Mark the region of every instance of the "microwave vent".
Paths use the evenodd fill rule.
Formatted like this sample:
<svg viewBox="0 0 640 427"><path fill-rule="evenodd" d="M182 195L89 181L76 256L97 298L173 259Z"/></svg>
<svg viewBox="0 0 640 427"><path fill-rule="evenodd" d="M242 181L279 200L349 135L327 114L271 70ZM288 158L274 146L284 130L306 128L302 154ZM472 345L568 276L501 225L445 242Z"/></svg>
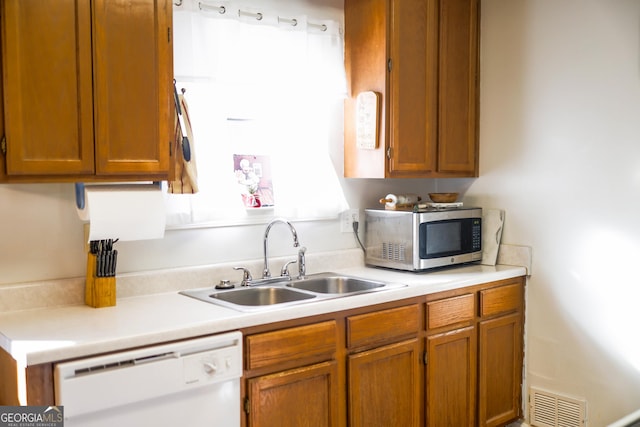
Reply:
<svg viewBox="0 0 640 427"><path fill-rule="evenodd" d="M400 244L388 242L382 242L382 258L387 260L405 262L405 248L404 244Z"/></svg>

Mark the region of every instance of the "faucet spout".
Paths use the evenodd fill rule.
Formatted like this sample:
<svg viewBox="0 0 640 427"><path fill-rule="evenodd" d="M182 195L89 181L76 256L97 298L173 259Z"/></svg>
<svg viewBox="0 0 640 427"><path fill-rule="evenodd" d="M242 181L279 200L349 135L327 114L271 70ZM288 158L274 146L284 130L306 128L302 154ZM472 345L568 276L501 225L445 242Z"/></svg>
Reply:
<svg viewBox="0 0 640 427"><path fill-rule="evenodd" d="M271 275L268 264L268 241L269 233L272 227L277 223L282 223L288 226L292 234L293 238L293 246L298 247L300 246L297 233L292 223L284 219L276 218L269 223L266 228L263 240L264 259L263 278L267 278L271 277Z"/></svg>

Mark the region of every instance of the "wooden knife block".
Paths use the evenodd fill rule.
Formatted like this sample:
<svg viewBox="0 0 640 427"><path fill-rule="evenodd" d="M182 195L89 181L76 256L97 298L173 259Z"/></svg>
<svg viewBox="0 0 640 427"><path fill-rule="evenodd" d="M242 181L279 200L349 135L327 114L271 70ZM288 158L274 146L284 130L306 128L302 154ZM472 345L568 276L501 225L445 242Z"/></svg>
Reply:
<svg viewBox="0 0 640 427"><path fill-rule="evenodd" d="M116 277L96 277L96 255L90 252L89 251L87 261L87 269L85 291L85 304L96 308L107 307L116 305Z"/></svg>

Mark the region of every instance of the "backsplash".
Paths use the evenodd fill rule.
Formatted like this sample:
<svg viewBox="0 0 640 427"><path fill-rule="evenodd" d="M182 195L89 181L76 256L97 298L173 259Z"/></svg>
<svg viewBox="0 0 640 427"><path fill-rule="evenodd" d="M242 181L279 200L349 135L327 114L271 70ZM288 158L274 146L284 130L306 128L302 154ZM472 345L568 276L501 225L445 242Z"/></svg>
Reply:
<svg viewBox="0 0 640 427"><path fill-rule="evenodd" d="M250 269L255 278L260 276L263 266L263 259L226 263L121 274L117 276L117 299L160 293L177 292L183 290L213 286L223 279L239 282L242 274L232 268L240 266ZM4 285L0 285L0 312L15 311L57 306L84 305L85 276L74 278ZM362 250L355 248L307 255L307 274L360 266L365 262ZM501 244L498 256L498 264L521 266L527 268L527 274L531 275L531 248L526 246L507 245ZM270 265L272 269L278 269L286 262L291 260L291 256L271 258Z"/></svg>
<svg viewBox="0 0 640 427"><path fill-rule="evenodd" d="M258 278L264 266L262 258L253 260L228 263L121 274L117 275L116 292L118 299L158 293L176 292L181 290L213 286L223 279L239 282L242 274L232 267L241 266L249 269ZM0 312L14 311L56 306L84 305L85 276L74 278L4 285L0 285ZM307 274L362 265L364 258L360 248L314 254L307 254ZM271 258L269 262L272 269L278 271L284 263L291 260L291 256Z"/></svg>

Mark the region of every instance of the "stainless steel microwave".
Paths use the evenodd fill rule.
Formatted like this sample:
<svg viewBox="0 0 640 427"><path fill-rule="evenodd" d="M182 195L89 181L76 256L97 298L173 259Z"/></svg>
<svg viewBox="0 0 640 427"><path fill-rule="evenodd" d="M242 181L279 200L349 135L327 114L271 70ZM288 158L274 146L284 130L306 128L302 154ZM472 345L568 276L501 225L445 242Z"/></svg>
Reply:
<svg viewBox="0 0 640 427"><path fill-rule="evenodd" d="M421 271L434 268L480 261L482 257L482 208L460 207L443 209L428 208L419 212L372 209L365 209L365 263L369 265L409 271Z"/></svg>

